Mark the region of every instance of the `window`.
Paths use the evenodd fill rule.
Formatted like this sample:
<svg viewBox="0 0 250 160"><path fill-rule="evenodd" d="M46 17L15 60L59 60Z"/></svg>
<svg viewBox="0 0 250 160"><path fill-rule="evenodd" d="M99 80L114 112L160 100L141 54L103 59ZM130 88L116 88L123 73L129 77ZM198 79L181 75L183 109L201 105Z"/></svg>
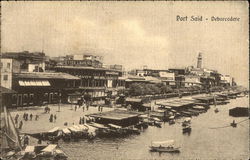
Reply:
<svg viewBox="0 0 250 160"><path fill-rule="evenodd" d="M29 104L31 104L32 105L34 101L34 94L32 93L28 96L30 96L30 100Z"/></svg>
<svg viewBox="0 0 250 160"><path fill-rule="evenodd" d="M12 100L11 98L12 106L16 106L17 104L17 95L15 94L13 95L12 96Z"/></svg>
<svg viewBox="0 0 250 160"><path fill-rule="evenodd" d="M8 75L4 75L3 79L6 81L8 80Z"/></svg>
<svg viewBox="0 0 250 160"><path fill-rule="evenodd" d="M7 68L10 69L10 63L7 63Z"/></svg>

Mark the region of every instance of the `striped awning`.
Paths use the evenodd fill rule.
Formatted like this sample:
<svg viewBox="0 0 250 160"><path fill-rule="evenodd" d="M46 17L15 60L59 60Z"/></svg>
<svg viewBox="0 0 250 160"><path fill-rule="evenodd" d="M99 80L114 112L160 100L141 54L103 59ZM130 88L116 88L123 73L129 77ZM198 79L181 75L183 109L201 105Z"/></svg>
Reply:
<svg viewBox="0 0 250 160"><path fill-rule="evenodd" d="M30 80L19 80L18 82L20 86L51 86L49 81L47 80L32 80L34 81Z"/></svg>

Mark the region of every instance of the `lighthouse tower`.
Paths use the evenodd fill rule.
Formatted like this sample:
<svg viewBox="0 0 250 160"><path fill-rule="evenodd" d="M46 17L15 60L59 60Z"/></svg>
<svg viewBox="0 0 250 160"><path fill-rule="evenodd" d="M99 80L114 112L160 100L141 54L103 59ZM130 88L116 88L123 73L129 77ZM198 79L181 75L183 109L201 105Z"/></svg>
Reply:
<svg viewBox="0 0 250 160"><path fill-rule="evenodd" d="M202 66L202 53L199 53L197 60L197 68L201 68Z"/></svg>

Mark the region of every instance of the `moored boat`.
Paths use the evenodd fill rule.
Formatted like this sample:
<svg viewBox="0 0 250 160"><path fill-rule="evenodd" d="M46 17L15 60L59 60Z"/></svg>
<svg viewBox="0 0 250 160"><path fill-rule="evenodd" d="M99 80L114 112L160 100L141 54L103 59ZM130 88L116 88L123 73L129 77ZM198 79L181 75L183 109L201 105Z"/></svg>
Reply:
<svg viewBox="0 0 250 160"><path fill-rule="evenodd" d="M192 129L191 130L191 126L187 125L189 126L184 126L183 129L183 133L190 133Z"/></svg>
<svg viewBox="0 0 250 160"><path fill-rule="evenodd" d="M182 121L182 125L183 127L188 126L191 124L191 118L185 118L183 122Z"/></svg>
<svg viewBox="0 0 250 160"><path fill-rule="evenodd" d="M219 109L217 108L213 111L216 113L220 112L219 111Z"/></svg>

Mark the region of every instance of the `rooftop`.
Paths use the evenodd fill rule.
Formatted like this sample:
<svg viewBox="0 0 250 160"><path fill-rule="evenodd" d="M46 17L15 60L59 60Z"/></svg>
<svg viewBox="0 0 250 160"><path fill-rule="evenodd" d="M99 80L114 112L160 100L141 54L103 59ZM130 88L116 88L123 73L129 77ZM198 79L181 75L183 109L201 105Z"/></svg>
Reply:
<svg viewBox="0 0 250 160"><path fill-rule="evenodd" d="M111 71L120 72L122 71L112 69L104 68L98 68L83 66L57 66L54 68L58 68L73 69L85 69L92 70L96 70Z"/></svg>
<svg viewBox="0 0 250 160"><path fill-rule="evenodd" d="M61 79L74 80L78 80L81 78L74 76L70 75L70 74L58 72L23 72L19 73L15 73L14 76L18 77L16 78L34 79Z"/></svg>
<svg viewBox="0 0 250 160"><path fill-rule="evenodd" d="M130 118L135 117L137 117L141 114L133 112L124 110L115 110L113 111L105 112L101 113L91 114L89 116L97 118L109 119L114 120L121 120Z"/></svg>

